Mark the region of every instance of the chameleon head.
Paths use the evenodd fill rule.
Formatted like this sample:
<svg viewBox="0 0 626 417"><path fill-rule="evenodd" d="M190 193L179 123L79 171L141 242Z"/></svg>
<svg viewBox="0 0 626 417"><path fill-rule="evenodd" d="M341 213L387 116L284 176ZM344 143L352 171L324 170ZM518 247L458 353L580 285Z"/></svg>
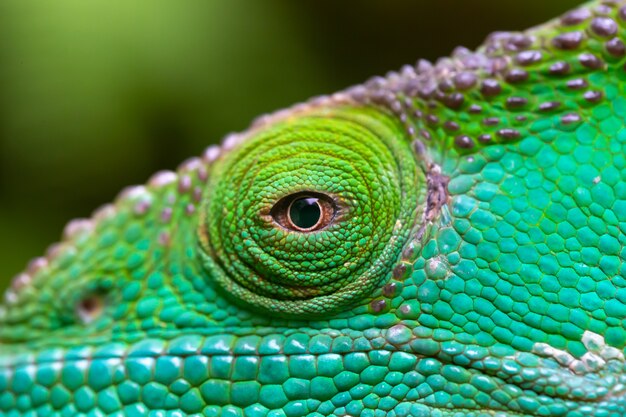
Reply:
<svg viewBox="0 0 626 417"><path fill-rule="evenodd" d="M340 353L331 351L331 345L348 354L355 339L346 329L359 333L374 327L375 316L390 310L384 298L399 295L389 281L390 275L406 275L402 251L418 243L426 216L427 170L401 123L390 112L333 97L319 105L307 105L257 123L249 132L229 137L221 148L209 148L203 157L186 161L177 172L159 172L144 186L128 188L112 204L99 209L92 220L72 222L65 230L65 239L33 262L8 291L0 313L0 412L35 412L45 415L94 412L136 414L174 410L219 414L253 408L267 412L300 408L306 397L327 399L339 392L329 376L314 377L317 366L332 366L339 375ZM355 352L354 365L364 360L363 353Z"/></svg>
<svg viewBox="0 0 626 417"><path fill-rule="evenodd" d="M626 416L626 128L626 88L624 80L626 1L599 1L525 33L494 35L476 54L463 49L434 65L424 63L263 119L247 131L188 161L175 172L158 173L144 186L130 188L88 220L68 224L64 240L17 277L0 310L0 415L64 415L351 416Z"/></svg>

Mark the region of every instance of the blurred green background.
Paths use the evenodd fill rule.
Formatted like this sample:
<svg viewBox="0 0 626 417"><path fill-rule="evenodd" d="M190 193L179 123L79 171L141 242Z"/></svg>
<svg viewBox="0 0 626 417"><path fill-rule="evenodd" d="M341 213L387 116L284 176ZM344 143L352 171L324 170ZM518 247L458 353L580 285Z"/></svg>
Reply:
<svg viewBox="0 0 626 417"><path fill-rule="evenodd" d="M219 142L226 132L244 130L253 117L320 94L329 93L423 58L431 59L448 54L458 44L474 49L493 30L517 30L536 25L578 4L582 0L415 0L343 1L321 0L286 1L221 0L1 0L0 15L0 289L34 256L42 254L46 246L59 238L63 225L71 218L89 216L93 209L111 200L123 186L143 182L158 169L174 169L184 158L199 154L209 144Z"/></svg>

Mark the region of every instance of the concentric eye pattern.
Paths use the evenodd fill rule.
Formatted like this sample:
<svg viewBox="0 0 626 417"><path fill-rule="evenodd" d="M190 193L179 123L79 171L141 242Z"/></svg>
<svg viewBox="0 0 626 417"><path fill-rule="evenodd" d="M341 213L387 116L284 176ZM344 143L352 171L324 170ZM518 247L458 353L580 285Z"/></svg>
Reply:
<svg viewBox="0 0 626 417"><path fill-rule="evenodd" d="M205 266L211 279L229 295L249 306L286 315L309 316L336 311L369 295L389 273L404 243L423 209L418 202L424 194L425 184L423 171L419 167L401 128L383 114L353 109L335 109L332 114L311 114L289 119L261 131L219 161L211 175L210 192L203 208L199 234Z"/></svg>

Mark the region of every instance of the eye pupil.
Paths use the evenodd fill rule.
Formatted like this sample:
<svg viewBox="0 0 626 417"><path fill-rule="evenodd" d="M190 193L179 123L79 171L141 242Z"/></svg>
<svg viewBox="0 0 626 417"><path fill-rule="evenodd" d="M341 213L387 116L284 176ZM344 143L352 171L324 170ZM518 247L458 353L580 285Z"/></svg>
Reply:
<svg viewBox="0 0 626 417"><path fill-rule="evenodd" d="M309 229L315 226L320 220L322 216L322 210L320 206L319 199L315 197L305 197L293 201L289 208L289 216L292 223L299 228L304 229Z"/></svg>
<svg viewBox="0 0 626 417"><path fill-rule="evenodd" d="M322 230L329 226L334 220L338 211L336 206L331 197L322 193L303 191L286 196L274 204L269 213L276 224L287 230L300 233L307 233Z"/></svg>

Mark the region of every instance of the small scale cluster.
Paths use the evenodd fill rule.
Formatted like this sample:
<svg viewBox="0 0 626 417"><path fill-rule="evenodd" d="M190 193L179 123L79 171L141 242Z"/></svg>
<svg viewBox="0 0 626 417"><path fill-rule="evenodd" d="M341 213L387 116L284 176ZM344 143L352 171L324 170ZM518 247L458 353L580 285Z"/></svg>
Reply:
<svg viewBox="0 0 626 417"><path fill-rule="evenodd" d="M414 66L405 66L398 72L391 72L385 77L374 77L364 84L350 88L344 92L356 102L385 107L398 116L412 138L427 143L437 139L443 147L452 147L463 153L489 144L516 141L528 135L534 122L556 115L560 118L554 122L569 125L582 121L585 105L598 105L605 97L603 87L590 81L594 72L605 72L622 64L621 60L626 54L626 47L620 33L626 19L626 6L618 7L618 3L605 2L594 8L581 8L565 14L559 22L551 23L524 33L494 33L480 50L472 52L464 48L457 48L451 58L442 58L434 64L421 60ZM575 91L581 91L576 98L570 94ZM476 121L482 126L476 129Z"/></svg>

